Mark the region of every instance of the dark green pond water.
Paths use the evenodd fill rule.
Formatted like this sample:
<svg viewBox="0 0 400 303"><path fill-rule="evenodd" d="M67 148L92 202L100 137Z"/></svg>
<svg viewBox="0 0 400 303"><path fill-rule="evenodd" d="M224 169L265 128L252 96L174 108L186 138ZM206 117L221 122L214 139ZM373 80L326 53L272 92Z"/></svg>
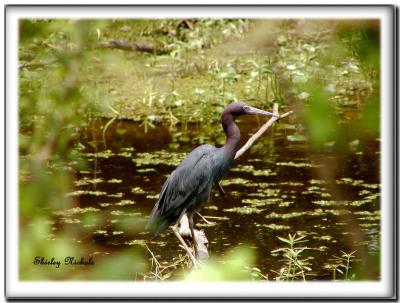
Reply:
<svg viewBox="0 0 400 303"><path fill-rule="evenodd" d="M316 152L296 132L291 123L280 122L261 137L251 149L239 159L222 183L227 195L221 196L215 188L207 206L202 210L202 214L218 224L208 227L197 217L197 228L204 229L209 241L209 251L211 256L221 256L228 250L238 245L249 245L257 257L255 265L272 279L276 276L271 270L279 271L283 264L283 257L271 252L285 245L277 237L287 237L288 233L305 235L308 242L304 243L308 248L303 254L312 268L310 279L332 280L332 271L326 268L343 251L348 253L357 249L352 267L369 267L368 279L379 279L379 265L373 261L379 253L380 231L379 140L372 139L362 143L363 149L347 154L333 153L329 148ZM130 242L139 239L145 239L150 247L160 260L170 260L178 253L184 253L178 247L178 241L169 230L158 238L154 239L142 229L166 179L183 157L202 141L218 145L215 141L223 142L224 134L220 125L211 126L212 140L194 124L183 131L179 125L171 134L168 127L157 126L146 133L138 123L124 121L115 122L108 128L105 136L107 147L103 145L101 128L107 121L99 121L97 125L84 131L84 151L90 165L86 170L78 173L73 194L76 198L80 208L101 214L102 220L94 229L87 228L84 222L63 219L60 224L71 224L83 235L81 240L93 245L101 250L110 252L128 247ZM253 117L238 121L243 143L260 127ZM322 179L325 171L333 169L334 180Z"/></svg>

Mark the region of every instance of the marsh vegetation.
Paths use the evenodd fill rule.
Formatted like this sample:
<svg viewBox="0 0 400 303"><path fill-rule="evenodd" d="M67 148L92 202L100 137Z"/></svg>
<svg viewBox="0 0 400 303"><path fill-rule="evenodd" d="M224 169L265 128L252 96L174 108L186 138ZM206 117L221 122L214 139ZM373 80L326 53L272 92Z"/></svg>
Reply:
<svg viewBox="0 0 400 303"><path fill-rule="evenodd" d="M200 19L196 20L172 20L24 20L20 21L19 64L20 236L20 278L24 280L162 280L177 279L244 280L251 279L288 281L297 280L380 280L380 173L379 94L379 25L373 21L241 20ZM222 145L226 139L218 120L222 111L233 100L243 100L259 108L270 110L274 102L279 103L281 111L294 110L295 114L276 124L238 161L222 184L227 194L223 197L216 191L202 213L217 225L197 224L208 236L211 259L200 272L189 272L184 251L178 249L176 239L168 232L153 240L143 227L167 176L194 147L203 143ZM31 265L36 256L54 257L77 256L93 256L96 264L90 267L70 266L61 270ZM243 143L266 121L249 116L239 120Z"/></svg>

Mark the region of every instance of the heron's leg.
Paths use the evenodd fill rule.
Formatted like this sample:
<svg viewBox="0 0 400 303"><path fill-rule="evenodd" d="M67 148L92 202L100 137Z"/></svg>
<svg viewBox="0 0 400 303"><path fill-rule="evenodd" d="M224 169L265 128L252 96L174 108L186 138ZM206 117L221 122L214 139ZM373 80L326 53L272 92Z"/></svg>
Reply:
<svg viewBox="0 0 400 303"><path fill-rule="evenodd" d="M193 242L193 246L195 254L196 259L198 255L197 245L197 242L195 234L194 225L193 217L194 213L190 213L190 215L188 217L189 222L189 226L192 236Z"/></svg>
<svg viewBox="0 0 400 303"><path fill-rule="evenodd" d="M210 225L215 225L218 223L210 221L209 221L204 217L197 211L196 210L196 214L199 215L202 220L206 223Z"/></svg>
<svg viewBox="0 0 400 303"><path fill-rule="evenodd" d="M218 181L217 186L219 191L222 196L225 196L225 192L220 183Z"/></svg>
<svg viewBox="0 0 400 303"><path fill-rule="evenodd" d="M196 268L197 270L198 262L193 254L190 250L182 237L179 233L178 231L177 224L172 226L171 227L176 237L178 238L187 254L188 254L193 264L194 268Z"/></svg>

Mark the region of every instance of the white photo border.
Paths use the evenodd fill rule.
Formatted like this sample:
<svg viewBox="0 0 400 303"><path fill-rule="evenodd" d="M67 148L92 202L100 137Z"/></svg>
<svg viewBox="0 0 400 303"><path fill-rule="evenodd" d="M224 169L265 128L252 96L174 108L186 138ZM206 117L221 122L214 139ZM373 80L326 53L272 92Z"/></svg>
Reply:
<svg viewBox="0 0 400 303"><path fill-rule="evenodd" d="M397 234L397 190L396 186L397 168L397 89L396 85L397 73L397 62L396 58L397 40L396 32L397 16L396 7L389 5L291 5L287 6L271 5L193 5L157 5L153 6L139 5L66 5L59 6L45 5L6 5L5 11L5 160L5 294L8 299L100 298L119 299L125 298L142 299L277 299L385 299L390 300L397 299L398 292L397 287L398 251ZM381 108L381 227L381 280L374 282L310 282L306 283L270 282L136 282L23 282L18 279L18 145L18 20L22 18L66 18L71 19L134 18L191 18L212 17L280 19L302 18L317 19L381 19L381 92L380 96Z"/></svg>

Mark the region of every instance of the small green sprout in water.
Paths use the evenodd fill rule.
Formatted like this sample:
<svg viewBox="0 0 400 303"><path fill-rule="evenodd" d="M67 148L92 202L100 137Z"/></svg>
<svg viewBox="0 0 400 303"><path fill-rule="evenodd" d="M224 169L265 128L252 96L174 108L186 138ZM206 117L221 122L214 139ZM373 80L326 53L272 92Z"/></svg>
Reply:
<svg viewBox="0 0 400 303"><path fill-rule="evenodd" d="M302 259L301 256L304 250L309 249L308 247L298 247L299 244L307 242L309 240L304 240L305 236L300 236L296 234L292 235L289 232L288 238L276 237L281 241L288 245L287 247L276 249L270 253L281 253L285 260L285 264L279 272L272 271L277 274L276 281L293 281L300 278L304 281L306 281L306 277L308 273L312 270L309 266L307 259Z"/></svg>
<svg viewBox="0 0 400 303"><path fill-rule="evenodd" d="M332 270L333 276L333 281L336 281L336 272L338 272L343 275L344 275L344 280L348 280L349 271L351 268L350 264L353 258L354 260L355 256L356 251L355 251L348 253L341 251L342 255L340 257L334 256L332 256L336 259L334 263L325 265L324 268L331 270ZM340 269L343 268L344 272Z"/></svg>

